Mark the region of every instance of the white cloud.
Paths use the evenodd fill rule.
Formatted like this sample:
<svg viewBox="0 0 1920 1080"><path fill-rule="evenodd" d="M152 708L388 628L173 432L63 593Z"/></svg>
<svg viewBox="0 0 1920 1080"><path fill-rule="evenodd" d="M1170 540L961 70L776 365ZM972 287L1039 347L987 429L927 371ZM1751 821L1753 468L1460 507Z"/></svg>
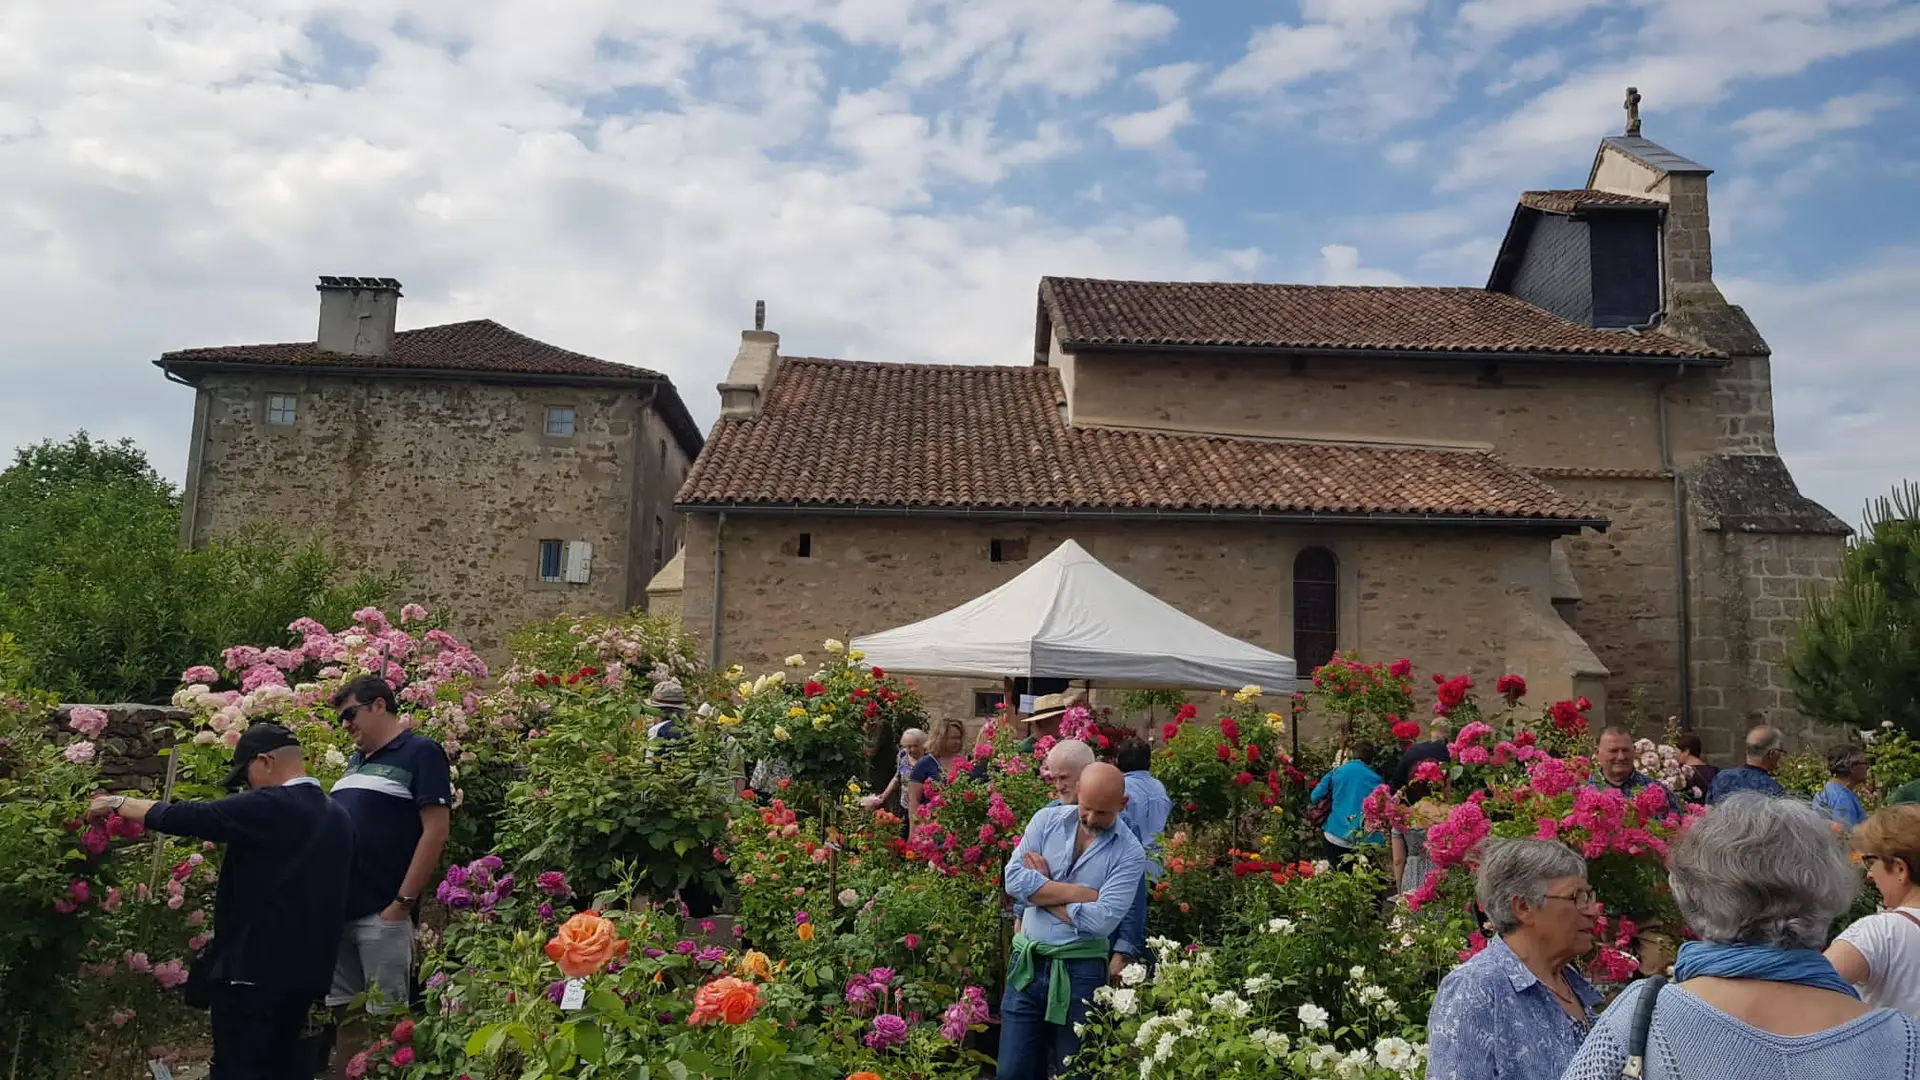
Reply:
<svg viewBox="0 0 1920 1080"><path fill-rule="evenodd" d="M1319 278L1321 284L1348 285L1403 285L1408 282L1402 275L1390 270L1362 266L1360 252L1356 247L1340 244L1329 244L1320 248L1321 262Z"/></svg>
<svg viewBox="0 0 1920 1080"><path fill-rule="evenodd" d="M1114 79L1128 53L1172 30L1165 7L1120 1L714 0L655 6L588 0L560 9L526 0L472 6L445 0L174 4L161 0L112 0L94 9L10 8L0 19L0 174L8 178L0 212L0 427L11 444L61 437L84 425L102 436L133 435L177 479L184 464L191 394L166 385L150 362L166 348L311 337L316 273L390 274L406 282L402 328L486 316L566 348L666 371L703 421L754 301L763 298L790 351L880 359L1020 363L1029 355L1034 287L1043 273L1199 278L1249 275L1259 252L1203 252L1178 220L1128 199L1078 204L1073 226L1000 193L1007 178L1072 150L1070 100ZM863 83L833 74L828 38L837 32L889 59ZM322 49L307 32L323 14L352 47Z"/></svg>
<svg viewBox="0 0 1920 1080"><path fill-rule="evenodd" d="M1537 82L1559 73L1565 67L1565 58L1559 49L1549 48L1508 64L1500 77L1488 83L1486 90L1487 95L1504 94L1518 87Z"/></svg>
<svg viewBox="0 0 1920 1080"><path fill-rule="evenodd" d="M1159 145L1171 137L1176 130L1191 121L1191 110L1187 99L1181 98L1151 110L1105 119L1102 123L1116 143L1124 147L1139 149Z"/></svg>
<svg viewBox="0 0 1920 1080"><path fill-rule="evenodd" d="M1193 83L1204 70L1203 66L1194 62L1181 62L1159 66L1143 71L1133 77L1133 81L1149 88L1160 102L1169 102L1184 96Z"/></svg>
<svg viewBox="0 0 1920 1080"><path fill-rule="evenodd" d="M1460 6L1457 16L1462 30L1484 46L1495 44L1520 32L1573 19L1589 9L1601 6L1606 0L1470 0Z"/></svg>
<svg viewBox="0 0 1920 1080"><path fill-rule="evenodd" d="M1745 137L1738 148L1743 157L1766 158L1803 145L1833 133L1858 129L1872 123L1880 113L1904 104L1904 97L1889 90L1874 89L1831 98L1817 110L1774 108L1756 111L1734 121L1731 127Z"/></svg>
<svg viewBox="0 0 1920 1080"><path fill-rule="evenodd" d="M1920 310L1910 300L1920 289L1920 247L1886 250L1824 280L1726 279L1720 285L1729 299L1745 308L1773 348L1772 369L1778 445L1803 491L1849 522L1859 522L1861 506L1905 479L1920 479L1920 428L1913 423L1911 404L1920 398Z"/></svg>
<svg viewBox="0 0 1920 1080"><path fill-rule="evenodd" d="M1347 70L1369 55L1405 48L1417 34L1409 22L1426 8L1426 0L1303 0L1300 23L1277 23L1255 30L1247 44L1244 56L1217 76L1212 89L1221 94L1253 96L1297 84L1317 74Z"/></svg>
<svg viewBox="0 0 1920 1080"><path fill-rule="evenodd" d="M1518 106L1507 116L1461 137L1453 166L1444 173L1441 186L1455 190L1536 170L1540 162L1564 160L1589 153L1598 136L1621 129L1623 88L1632 84L1642 90L1647 135L1658 141L1660 114L1720 103L1741 81L1797 75L1817 63L1892 45L1920 34L1920 5L1822 0L1647 0L1647 19L1610 52Z"/></svg>

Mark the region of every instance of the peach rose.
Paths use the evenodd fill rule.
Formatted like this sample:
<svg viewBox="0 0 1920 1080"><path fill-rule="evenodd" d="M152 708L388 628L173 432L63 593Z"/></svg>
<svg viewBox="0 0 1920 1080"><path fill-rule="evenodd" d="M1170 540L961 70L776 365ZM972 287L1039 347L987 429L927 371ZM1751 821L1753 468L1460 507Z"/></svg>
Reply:
<svg viewBox="0 0 1920 1080"><path fill-rule="evenodd" d="M800 940L804 942L810 942L814 939L815 933L814 927L812 923L806 923L798 926L796 931Z"/></svg>
<svg viewBox="0 0 1920 1080"><path fill-rule="evenodd" d="M847 1080L882 1080L879 1074L868 1071L859 1071L848 1075Z"/></svg>
<svg viewBox="0 0 1920 1080"><path fill-rule="evenodd" d="M751 983L731 976L723 976L703 985L696 991L693 1010L689 1017L689 1024L700 1025L718 1020L729 1025L738 1025L752 1018L761 1006L758 987Z"/></svg>
<svg viewBox="0 0 1920 1080"><path fill-rule="evenodd" d="M545 948L547 956L554 961L567 978L582 978L601 971L615 956L626 956L628 941L617 939L614 924L590 909L574 915L561 926Z"/></svg>
<svg viewBox="0 0 1920 1080"><path fill-rule="evenodd" d="M767 979L772 975L770 959L765 953L755 950L749 950L740 957L736 967L737 973L743 977Z"/></svg>

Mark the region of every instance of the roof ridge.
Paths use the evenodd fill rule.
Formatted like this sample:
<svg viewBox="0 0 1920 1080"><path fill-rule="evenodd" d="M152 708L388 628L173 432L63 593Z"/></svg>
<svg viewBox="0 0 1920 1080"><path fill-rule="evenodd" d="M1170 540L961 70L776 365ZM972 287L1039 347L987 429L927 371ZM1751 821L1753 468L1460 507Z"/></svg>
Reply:
<svg viewBox="0 0 1920 1080"><path fill-rule="evenodd" d="M782 355L779 362L782 367L794 364L802 364L826 367L881 368L923 371L991 371L1015 373L1047 372L1051 369L1031 364L973 364L952 362L942 363L918 361L880 361L827 357Z"/></svg>
<svg viewBox="0 0 1920 1080"><path fill-rule="evenodd" d="M1052 282L1164 287L1236 288L1277 288L1350 291L1409 292L1409 291L1479 293L1486 292L1483 288L1474 286L1412 285L1327 284L1300 282L1223 281L1215 280L1175 280L1108 278L1055 275L1047 275L1042 278L1043 284Z"/></svg>

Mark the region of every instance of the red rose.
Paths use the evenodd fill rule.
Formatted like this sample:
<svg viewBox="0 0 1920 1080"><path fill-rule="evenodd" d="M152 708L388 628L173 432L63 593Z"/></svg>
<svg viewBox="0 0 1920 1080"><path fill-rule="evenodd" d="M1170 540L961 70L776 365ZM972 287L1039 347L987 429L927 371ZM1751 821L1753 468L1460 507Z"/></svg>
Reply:
<svg viewBox="0 0 1920 1080"><path fill-rule="evenodd" d="M1175 721L1179 723L1183 723L1194 718L1198 712L1197 707L1189 703L1180 706L1176 713Z"/></svg>
<svg viewBox="0 0 1920 1080"><path fill-rule="evenodd" d="M886 678L885 673L882 669L875 667L871 669L871 676L876 680Z"/></svg>
<svg viewBox="0 0 1920 1080"><path fill-rule="evenodd" d="M1257 745L1249 744L1246 748L1246 760L1251 764L1259 762L1259 751Z"/></svg>
<svg viewBox="0 0 1920 1080"><path fill-rule="evenodd" d="M1177 723L1170 722L1162 726L1161 733L1164 740L1170 741L1177 735L1179 728Z"/></svg>
<svg viewBox="0 0 1920 1080"><path fill-rule="evenodd" d="M1579 711L1584 713L1588 711L1592 708L1592 704L1588 698L1581 696L1574 703L1575 708Z"/></svg>
<svg viewBox="0 0 1920 1080"><path fill-rule="evenodd" d="M1221 719L1219 726L1221 733L1231 742L1237 745L1240 735L1240 730L1236 721L1231 717L1226 717Z"/></svg>
<svg viewBox="0 0 1920 1080"><path fill-rule="evenodd" d="M1242 771L1234 777L1234 784L1242 786L1246 786L1251 784L1254 779L1250 772Z"/></svg>
<svg viewBox="0 0 1920 1080"><path fill-rule="evenodd" d="M1418 737L1420 729L1418 724L1406 720L1393 724L1391 731L1394 738L1404 743L1410 743Z"/></svg>
<svg viewBox="0 0 1920 1080"><path fill-rule="evenodd" d="M816 697L824 693L825 688L820 682L810 680L804 684L803 691L804 695L809 698Z"/></svg>
<svg viewBox="0 0 1920 1080"><path fill-rule="evenodd" d="M391 1034L392 1040L398 1044L407 1044L411 1042L414 1034L415 1025L413 1019L404 1019L395 1026Z"/></svg>
<svg viewBox="0 0 1920 1080"><path fill-rule="evenodd" d="M1395 678L1405 678L1410 675L1412 668L1410 660L1406 658L1401 658L1389 665L1389 671Z"/></svg>
<svg viewBox="0 0 1920 1080"><path fill-rule="evenodd" d="M1527 686L1523 677L1513 674L1500 676L1496 683L1496 692L1507 698L1510 703L1524 697L1527 691Z"/></svg>
<svg viewBox="0 0 1920 1080"><path fill-rule="evenodd" d="M1232 749L1226 744L1223 743L1216 746L1216 759L1223 763L1233 760L1234 756Z"/></svg>

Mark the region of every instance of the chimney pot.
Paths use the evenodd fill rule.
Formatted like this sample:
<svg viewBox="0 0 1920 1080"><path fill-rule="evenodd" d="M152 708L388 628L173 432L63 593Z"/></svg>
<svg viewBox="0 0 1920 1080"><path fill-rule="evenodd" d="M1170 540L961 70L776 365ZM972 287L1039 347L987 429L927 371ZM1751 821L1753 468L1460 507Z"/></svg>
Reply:
<svg viewBox="0 0 1920 1080"><path fill-rule="evenodd" d="M353 356L380 357L388 354L395 331L398 300L401 296L401 283L394 278L320 275L316 289L322 295L316 344L321 351Z"/></svg>

